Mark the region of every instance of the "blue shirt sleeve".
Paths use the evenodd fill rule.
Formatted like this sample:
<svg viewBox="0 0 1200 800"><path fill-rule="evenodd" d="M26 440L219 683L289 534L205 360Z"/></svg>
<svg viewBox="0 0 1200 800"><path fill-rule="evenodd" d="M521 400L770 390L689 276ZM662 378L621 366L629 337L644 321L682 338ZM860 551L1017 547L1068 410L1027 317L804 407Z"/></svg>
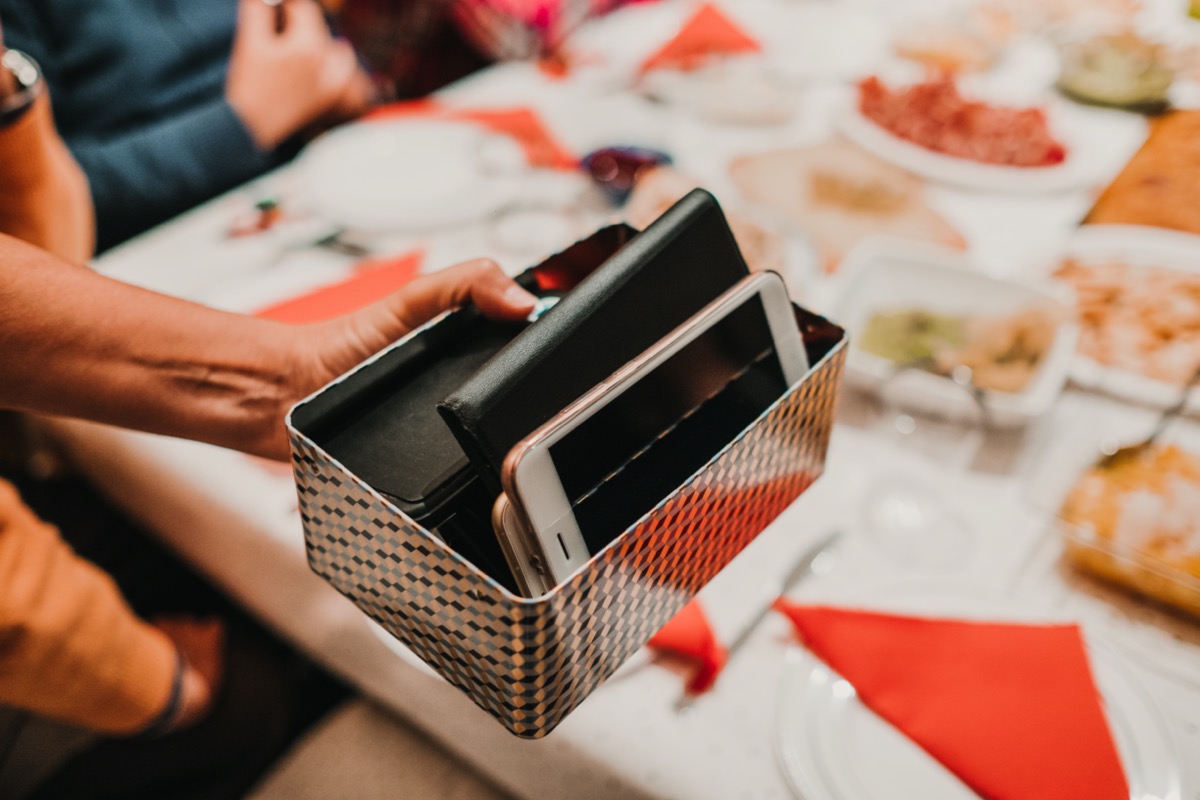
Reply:
<svg viewBox="0 0 1200 800"><path fill-rule="evenodd" d="M223 95L227 60L236 22L236 0L152 0L0 0L0 24L7 44L28 53L42 65L61 134L89 180L97 220L98 248L103 250L187 210L258 175L287 158L288 150L261 151ZM153 79L126 88L130 73L154 75Z"/></svg>
<svg viewBox="0 0 1200 800"><path fill-rule="evenodd" d="M230 105L221 97L207 104L105 140L86 138L68 138L67 143L88 177L97 215L97 229L102 232L101 249L179 214L220 192L237 186L269 169L277 159L274 153L260 150Z"/></svg>

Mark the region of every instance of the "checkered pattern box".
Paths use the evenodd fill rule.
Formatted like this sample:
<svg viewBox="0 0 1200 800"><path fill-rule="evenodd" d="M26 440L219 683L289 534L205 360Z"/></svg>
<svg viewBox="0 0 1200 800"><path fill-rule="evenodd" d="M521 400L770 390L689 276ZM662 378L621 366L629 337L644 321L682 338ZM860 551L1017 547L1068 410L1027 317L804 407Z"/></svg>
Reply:
<svg viewBox="0 0 1200 800"><path fill-rule="evenodd" d="M544 596L530 599L512 594L403 513L288 422L310 566L514 734L527 738L544 737L821 475L845 358L845 332L820 317L795 309L814 366L811 372L686 482L567 581ZM357 369L372 370L373 359Z"/></svg>

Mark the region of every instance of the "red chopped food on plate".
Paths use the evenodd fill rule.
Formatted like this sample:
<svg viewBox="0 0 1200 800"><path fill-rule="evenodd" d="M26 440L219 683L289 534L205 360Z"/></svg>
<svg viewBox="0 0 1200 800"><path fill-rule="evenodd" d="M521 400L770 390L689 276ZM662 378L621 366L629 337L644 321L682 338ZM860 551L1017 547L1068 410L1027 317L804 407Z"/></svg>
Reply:
<svg viewBox="0 0 1200 800"><path fill-rule="evenodd" d="M1066 147L1050 133L1044 111L1038 108L1009 108L964 98L951 78L938 78L897 90L891 89L874 76L860 83L859 107L864 116L896 136L928 149L950 156L986 163L1022 167L1046 167L1062 163L1066 157Z"/></svg>

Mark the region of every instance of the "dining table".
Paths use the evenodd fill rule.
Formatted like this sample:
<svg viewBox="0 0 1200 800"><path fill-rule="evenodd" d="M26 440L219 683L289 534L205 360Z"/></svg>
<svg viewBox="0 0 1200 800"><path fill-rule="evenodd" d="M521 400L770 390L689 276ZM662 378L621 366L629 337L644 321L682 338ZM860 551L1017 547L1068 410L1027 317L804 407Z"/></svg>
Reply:
<svg viewBox="0 0 1200 800"><path fill-rule="evenodd" d="M309 569L291 468L209 445L66 419L45 419L43 425L71 458L107 495L281 637L518 798L636 798L716 800L826 796L796 768L790 696L806 681L790 624L781 614L767 614L710 688L681 709L687 666L643 649L542 740L515 738ZM1084 430L1149 431L1159 411L1091 387L1069 384L1046 413L1021 427L1005 429L905 412L867 392L845 387L823 475L697 596L719 641L732 642L771 604L787 571L806 550L834 534L833 543L788 594L795 601L836 604L919 595L953 615L962 596L1078 623L1130 686L1156 738L1140 769L1154 770L1145 798L1200 800L1200 627L1185 618L1088 580L1063 563L1063 540L1039 493L1049 451ZM503 196L442 198L445 219L422 207L420 224L362 225L308 188L318 170L338 172L338 158L362 160L362 149L336 142L366 128L420 118L413 114L363 120L331 132L290 163L96 257L92 267L106 276L224 310L249 314L362 273L362 260L414 255L424 272L487 255L513 275L621 215L591 175L579 168L517 164L503 145L485 154L481 189L504 183ZM728 208L771 227L777 222L741 198L727 167L738 156L827 140L853 83L889 59L881 44L898 21L951 6L949 2L886 3L881 0L719 0L713 4L776 57L769 86L795 103L786 119L759 125L710 113L708 106L637 90L640 65L696 11L693 0L636 3L586 24L569 38L565 71L533 60L499 63L437 92L438 125L450 125L454 110L519 109L532 112L562 149L579 157L607 146L660 150ZM1141 145L1148 129L1144 116L1072 105L1073 122L1087 133L1089 180L1060 190L1028 193L983 190L929 181L928 202L960 232L975 270L1005 280L1035 280L1067 245L1096 196ZM779 268L798 303L831 315L845 281L823 273L805 232L778 223L786 246ZM1047 87L1045 44L1031 40L1006 57L998 81ZM894 752L857 752L849 739L835 757L905 777ZM1180 2L1146 3L1147 27L1174 25ZM234 236L267 202L279 206L283 221ZM436 165L439 142L461 146L442 134L414 140ZM920 776L910 788L896 784L893 797L917 796ZM416 179L437 183L432 166ZM853 737L843 726L827 735Z"/></svg>

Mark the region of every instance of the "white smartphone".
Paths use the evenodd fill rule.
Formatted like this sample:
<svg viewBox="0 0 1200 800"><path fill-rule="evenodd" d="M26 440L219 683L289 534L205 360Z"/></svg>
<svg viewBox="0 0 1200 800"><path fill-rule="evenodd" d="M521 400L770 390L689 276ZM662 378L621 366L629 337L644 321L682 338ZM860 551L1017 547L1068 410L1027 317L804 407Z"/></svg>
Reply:
<svg viewBox="0 0 1200 800"><path fill-rule="evenodd" d="M549 575L540 553L531 551L528 545L529 537L522 522L517 517L516 512L506 493L501 493L493 505L492 524L506 560L521 593L528 597L535 597L543 594L555 584Z"/></svg>
<svg viewBox="0 0 1200 800"><path fill-rule="evenodd" d="M540 594L562 581L691 476L808 372L809 364L785 285L777 273L763 272L745 278L635 360L630 362L515 446L505 459L501 476L504 491L494 508L493 522L517 580L530 595Z"/></svg>

